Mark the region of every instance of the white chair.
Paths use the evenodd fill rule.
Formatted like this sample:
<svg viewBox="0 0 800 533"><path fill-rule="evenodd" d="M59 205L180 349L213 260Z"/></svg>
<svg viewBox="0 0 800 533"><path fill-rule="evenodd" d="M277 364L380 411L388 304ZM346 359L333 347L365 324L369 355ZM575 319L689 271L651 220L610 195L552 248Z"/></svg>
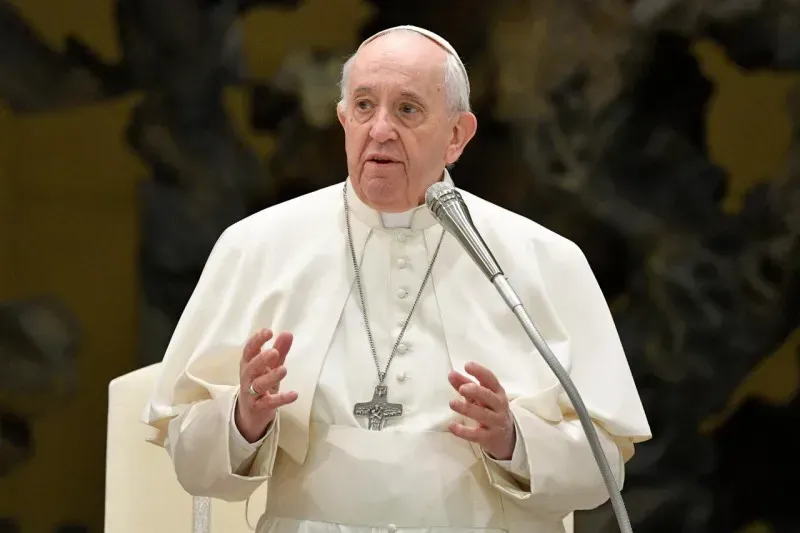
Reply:
<svg viewBox="0 0 800 533"><path fill-rule="evenodd" d="M565 533L574 533L574 516L573 514L569 514L563 521Z"/></svg>
<svg viewBox="0 0 800 533"><path fill-rule="evenodd" d="M205 498L194 498L184 491L176 479L169 457L163 449L146 441L152 430L139 420L150 395L161 367L159 363L129 373L113 380L109 386L106 469L105 533L246 533L252 531L246 522L244 502L231 503L219 500L211 501ZM259 509L266 496L266 484L263 484L252 497L255 509ZM565 533L573 533L572 515L565 520ZM258 519L258 511L251 510L250 523L255 524Z"/></svg>
<svg viewBox="0 0 800 533"><path fill-rule="evenodd" d="M252 531L246 522L244 502L231 503L218 500L211 502L205 498L194 498L184 491L176 479L171 462L165 450L146 441L152 430L139 419L151 393L161 367L159 363L129 373L113 380L109 386L106 470L105 533L248 533ZM266 483L253 496L254 508L251 512L250 521L254 525L258 519L257 509L266 496Z"/></svg>

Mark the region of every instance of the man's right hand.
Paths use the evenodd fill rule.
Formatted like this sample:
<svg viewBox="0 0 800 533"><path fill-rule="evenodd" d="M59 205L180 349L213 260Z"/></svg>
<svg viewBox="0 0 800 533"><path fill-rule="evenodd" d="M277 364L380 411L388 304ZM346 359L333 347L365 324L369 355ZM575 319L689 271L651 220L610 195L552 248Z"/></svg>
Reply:
<svg viewBox="0 0 800 533"><path fill-rule="evenodd" d="M273 337L273 332L267 328L252 335L245 345L240 363L240 389L235 414L235 424L246 441L253 443L261 439L276 416L279 407L293 402L299 397L295 391L279 392L280 383L286 375L287 371L284 363L293 339L291 333L280 333L275 340L271 349L262 350L262 346ZM251 385L256 395L251 394Z"/></svg>

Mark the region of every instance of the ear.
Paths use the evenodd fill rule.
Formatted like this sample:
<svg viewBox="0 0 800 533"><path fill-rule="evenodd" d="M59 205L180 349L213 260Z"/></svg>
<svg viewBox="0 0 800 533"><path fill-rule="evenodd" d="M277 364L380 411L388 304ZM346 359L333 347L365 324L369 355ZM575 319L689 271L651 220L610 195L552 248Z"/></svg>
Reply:
<svg viewBox="0 0 800 533"><path fill-rule="evenodd" d="M477 130L477 118L472 112L460 112L457 120L453 126L453 134L450 143L447 147L445 158L447 165L455 163L460 157L469 141L473 138Z"/></svg>
<svg viewBox="0 0 800 533"><path fill-rule="evenodd" d="M346 116L345 105L341 100L337 105L336 107L338 119L343 128L344 126L345 128Z"/></svg>

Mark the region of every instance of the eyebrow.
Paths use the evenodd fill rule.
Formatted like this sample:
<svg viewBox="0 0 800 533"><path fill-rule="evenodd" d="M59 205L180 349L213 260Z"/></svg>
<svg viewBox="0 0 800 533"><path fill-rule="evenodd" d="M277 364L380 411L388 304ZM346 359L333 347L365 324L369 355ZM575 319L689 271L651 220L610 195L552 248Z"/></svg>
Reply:
<svg viewBox="0 0 800 533"><path fill-rule="evenodd" d="M403 90L400 94L405 98L421 103L425 101L424 100L418 93L411 91L407 90Z"/></svg>
<svg viewBox="0 0 800 533"><path fill-rule="evenodd" d="M420 103L425 102L421 95L413 91L408 90L404 90L399 93L403 97ZM363 85L355 88L352 92L353 95L367 94L372 92L372 88L368 86L363 86Z"/></svg>

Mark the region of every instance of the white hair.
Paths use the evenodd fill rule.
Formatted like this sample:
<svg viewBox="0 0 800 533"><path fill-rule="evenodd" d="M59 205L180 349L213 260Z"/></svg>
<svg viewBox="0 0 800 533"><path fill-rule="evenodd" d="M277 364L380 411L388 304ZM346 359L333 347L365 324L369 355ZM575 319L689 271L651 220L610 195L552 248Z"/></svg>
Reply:
<svg viewBox="0 0 800 533"><path fill-rule="evenodd" d="M458 58L446 50L446 57L443 64L444 74L445 101L450 113L471 112L469 82ZM347 101L348 83L350 73L358 52L357 51L347 59L342 68L339 86L341 90L339 105L344 106ZM398 29L392 31L411 33L415 32L405 29Z"/></svg>

